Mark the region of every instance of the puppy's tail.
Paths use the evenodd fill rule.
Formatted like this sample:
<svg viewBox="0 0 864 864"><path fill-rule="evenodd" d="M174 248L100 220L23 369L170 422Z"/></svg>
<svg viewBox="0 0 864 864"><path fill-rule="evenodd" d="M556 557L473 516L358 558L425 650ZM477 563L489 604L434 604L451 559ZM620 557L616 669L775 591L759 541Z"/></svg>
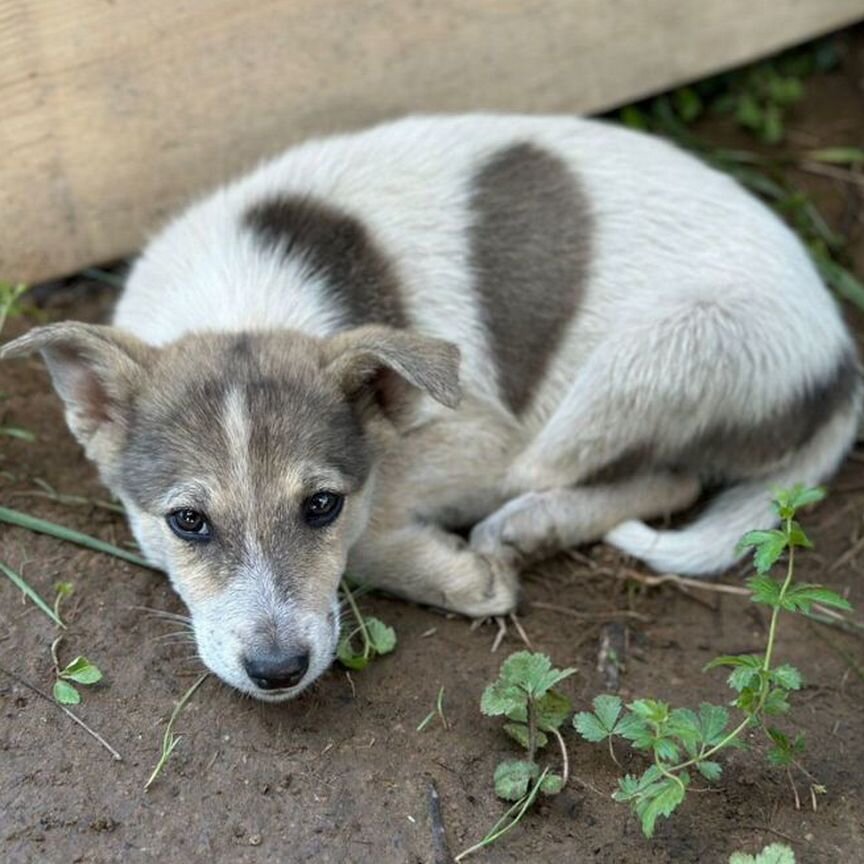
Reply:
<svg viewBox="0 0 864 864"><path fill-rule="evenodd" d="M655 530L639 521L626 521L605 534L604 540L621 551L640 559L658 572L694 576L713 575L733 565L741 556L736 550L737 543L748 530L773 528L780 522L772 506L773 490L800 483L810 486L822 482L835 471L855 439L858 422L858 410L834 416L787 465L773 474L759 480L742 483L720 492L696 521L680 530Z"/></svg>

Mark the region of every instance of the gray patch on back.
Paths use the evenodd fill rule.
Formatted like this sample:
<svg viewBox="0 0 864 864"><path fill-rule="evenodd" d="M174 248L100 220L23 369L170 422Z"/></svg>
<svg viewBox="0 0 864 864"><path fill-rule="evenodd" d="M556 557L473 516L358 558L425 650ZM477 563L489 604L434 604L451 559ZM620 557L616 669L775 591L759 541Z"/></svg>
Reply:
<svg viewBox="0 0 864 864"><path fill-rule="evenodd" d="M509 147L495 154L474 176L470 208L473 215L470 242L471 265L498 372L500 394L517 415L527 407L579 303L590 265L592 222L587 199L575 176L559 158L531 144L525 143Z"/></svg>
<svg viewBox="0 0 864 864"><path fill-rule="evenodd" d="M852 410L862 386L856 356L850 352L842 355L829 376L802 389L796 399L776 407L772 415L758 423L751 424L730 422L712 425L685 447L675 452L669 452L656 442L638 445L591 474L582 484L614 484L640 473L659 471L673 471L697 477L707 484L727 484L758 477L770 471L786 456L806 446L822 428L841 412Z"/></svg>
<svg viewBox="0 0 864 864"><path fill-rule="evenodd" d="M269 247L274 247L287 258L294 258L302 262L313 276L322 278L331 299L343 314L346 324L353 326L376 323L405 328L408 323L401 300L398 283L392 265L370 236L368 229L357 219L328 205L303 197L284 195L256 204L245 213L243 223Z"/></svg>

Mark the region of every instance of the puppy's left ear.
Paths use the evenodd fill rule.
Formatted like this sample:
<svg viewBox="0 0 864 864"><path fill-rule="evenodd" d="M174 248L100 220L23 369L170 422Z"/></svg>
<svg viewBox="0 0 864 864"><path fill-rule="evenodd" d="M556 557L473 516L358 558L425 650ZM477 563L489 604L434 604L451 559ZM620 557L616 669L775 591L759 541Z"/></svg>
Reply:
<svg viewBox="0 0 864 864"><path fill-rule="evenodd" d="M424 336L411 331L371 325L337 334L325 344L325 370L335 377L340 388L352 401L376 405L394 421L404 414L419 391L424 392L440 403L453 409L459 405L462 393L459 381L460 352L457 346L447 341Z"/></svg>
<svg viewBox="0 0 864 864"><path fill-rule="evenodd" d="M0 348L0 360L40 352L48 367L55 389L65 403L67 424L90 458L104 471L115 456L125 436L128 412L133 394L143 378L145 367L157 350L117 328L71 322L64 322L34 329Z"/></svg>

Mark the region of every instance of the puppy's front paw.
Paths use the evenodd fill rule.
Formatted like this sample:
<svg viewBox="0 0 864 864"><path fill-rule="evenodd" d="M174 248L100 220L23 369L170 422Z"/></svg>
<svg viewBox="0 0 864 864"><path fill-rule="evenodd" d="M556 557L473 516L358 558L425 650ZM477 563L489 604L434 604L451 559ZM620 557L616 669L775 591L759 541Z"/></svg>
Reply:
<svg viewBox="0 0 864 864"><path fill-rule="evenodd" d="M537 544L538 527L545 527L547 520L543 520L542 525L535 524L543 514L544 495L532 492L520 496L506 503L502 507L474 526L470 535L470 547L479 554L506 561L515 566L533 553Z"/></svg>
<svg viewBox="0 0 864 864"><path fill-rule="evenodd" d="M518 574L516 568L508 561L484 555L465 553L470 555L472 566L457 588L447 593L446 604L450 609L470 617L480 618L507 614L516 608L518 596Z"/></svg>

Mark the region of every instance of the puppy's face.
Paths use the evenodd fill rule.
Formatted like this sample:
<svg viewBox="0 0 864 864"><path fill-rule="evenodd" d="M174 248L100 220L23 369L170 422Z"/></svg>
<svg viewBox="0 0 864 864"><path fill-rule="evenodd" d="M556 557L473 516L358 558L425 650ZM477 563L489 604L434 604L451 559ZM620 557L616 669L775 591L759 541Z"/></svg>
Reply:
<svg viewBox="0 0 864 864"><path fill-rule="evenodd" d="M235 688L272 702L292 697L314 681L331 663L339 636L338 589L350 549L368 526L376 463L396 425L406 420L415 387L452 406L458 399L458 352L448 344L385 328L361 328L324 341L294 333L194 335L157 350L111 328L64 324L36 330L4 349L3 356L41 349L67 409L67 421L108 484L125 505L134 534L147 558L166 572L189 609L200 656L211 670Z"/></svg>

